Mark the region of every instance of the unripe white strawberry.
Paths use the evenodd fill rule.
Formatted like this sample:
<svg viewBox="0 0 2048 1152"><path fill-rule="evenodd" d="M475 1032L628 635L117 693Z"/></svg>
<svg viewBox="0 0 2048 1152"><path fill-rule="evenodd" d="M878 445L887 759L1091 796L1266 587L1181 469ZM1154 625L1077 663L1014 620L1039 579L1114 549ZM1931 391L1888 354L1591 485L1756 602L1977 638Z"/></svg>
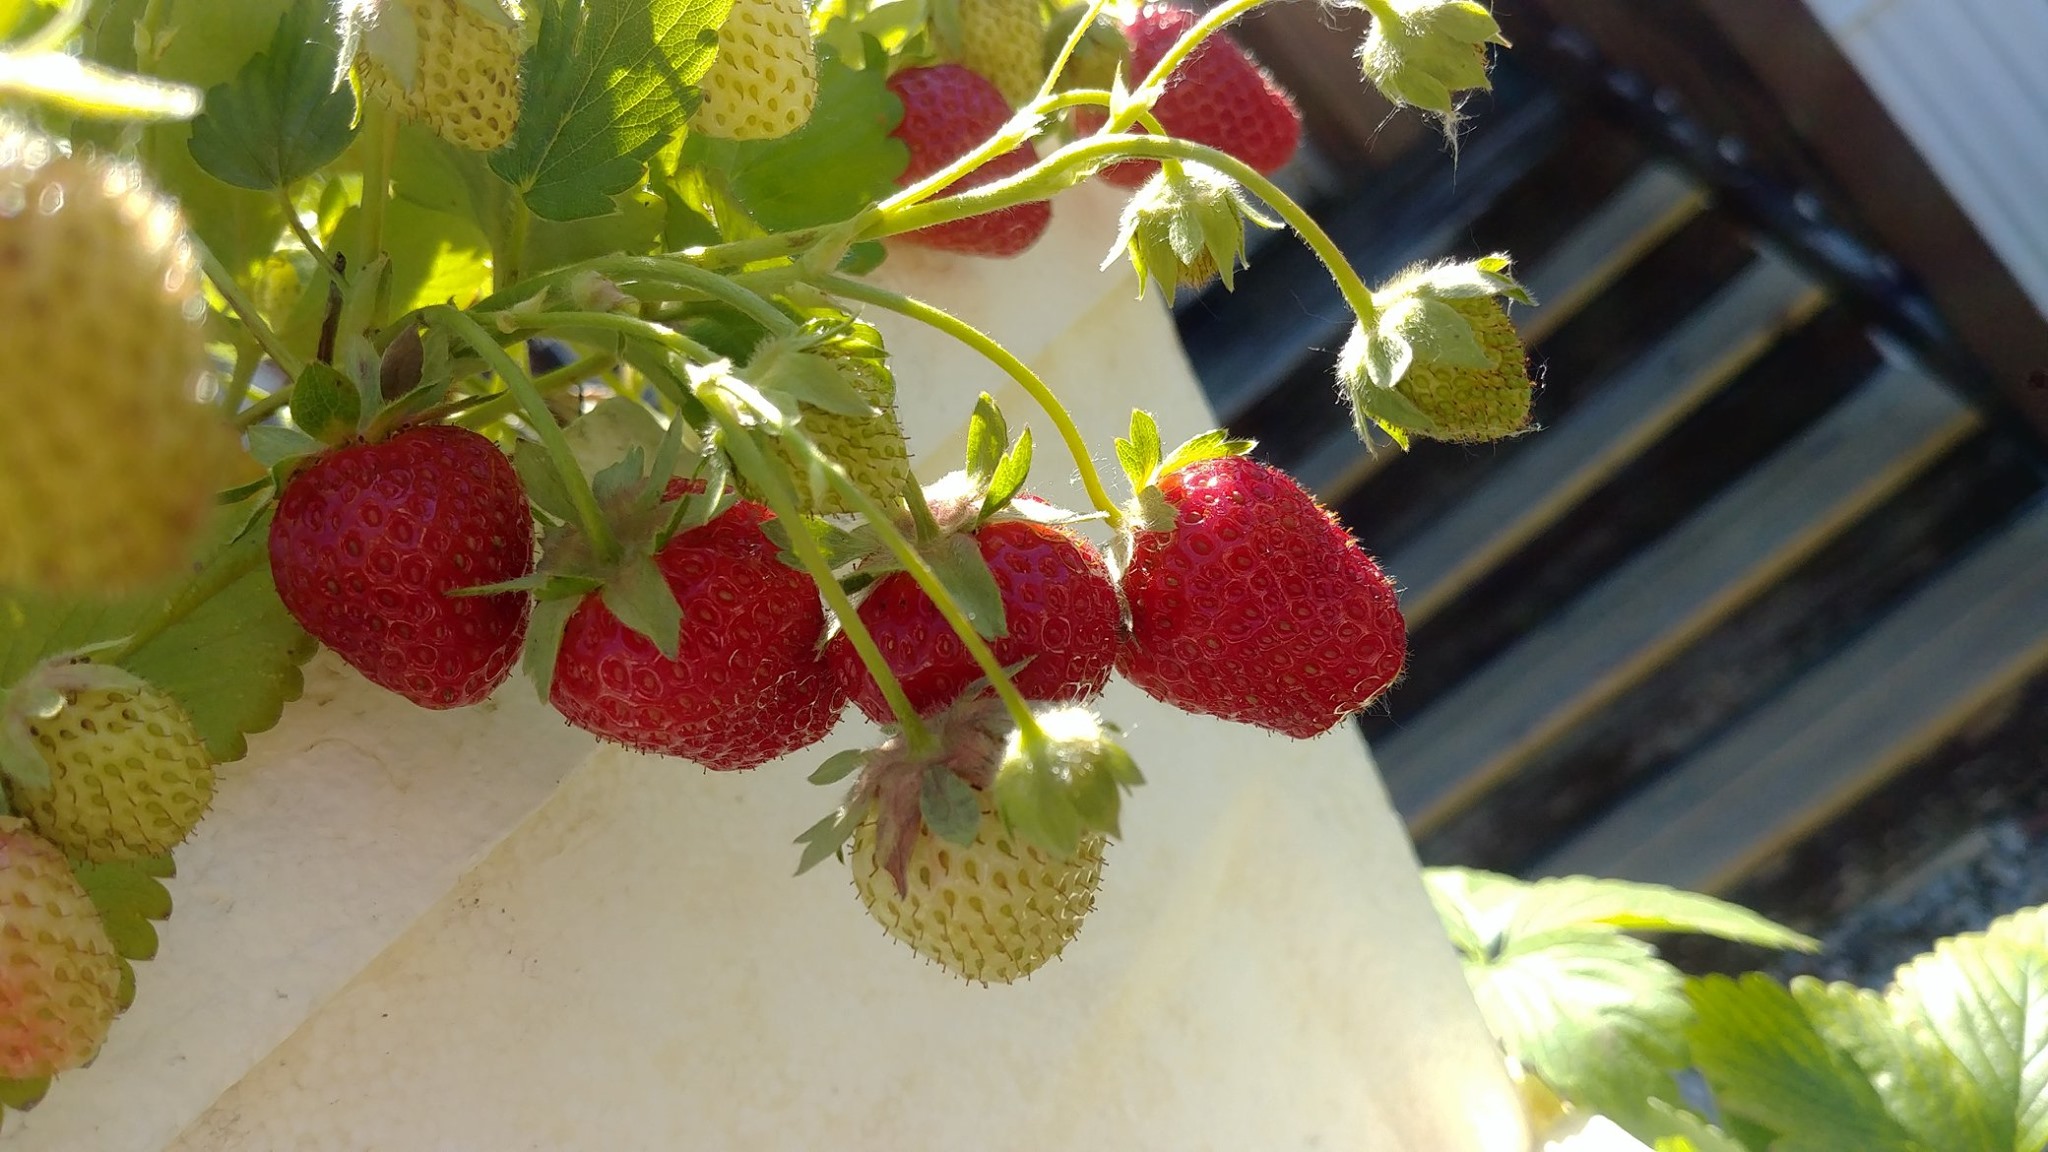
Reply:
<svg viewBox="0 0 2048 1152"><path fill-rule="evenodd" d="M1034 98L1045 74L1044 53L1045 23L1040 0L957 0L960 48L958 62L990 80L1013 107L1022 107Z"/></svg>
<svg viewBox="0 0 2048 1152"><path fill-rule="evenodd" d="M1058 955L1076 937L1099 889L1105 837L1086 834L1072 855L1061 858L1028 843L1006 830L987 792L981 792L981 823L972 844L961 846L921 829L911 850L901 891L878 858L876 817L873 813L856 828L849 856L854 882L865 907L889 934L956 975L986 983L1010 983L1031 973Z"/></svg>
<svg viewBox="0 0 2048 1152"><path fill-rule="evenodd" d="M66 592L116 591L169 577L187 561L233 458L234 439L218 412L195 399L206 363L201 327L205 306L190 244L175 206L159 196L133 166L72 155L58 142L0 119L0 584L34 585Z"/></svg>
<svg viewBox="0 0 2048 1152"><path fill-rule="evenodd" d="M725 23L720 27L718 55L699 83L702 101L690 119L691 130L728 140L774 139L794 132L808 122L817 97L817 63L804 0L735 0Z"/></svg>
<svg viewBox="0 0 2048 1152"><path fill-rule="evenodd" d="M7 791L16 811L27 817L38 831L74 859L103 863L160 856L184 841L211 804L215 779L213 761L192 721L179 704L162 691L119 669L93 665L55 668L38 679L50 685L56 706L7 719L25 729L48 771L48 784L10 778Z"/></svg>
<svg viewBox="0 0 2048 1152"><path fill-rule="evenodd" d="M0 816L0 1077L17 1080L42 1078L83 1065L97 1053L117 1012L120 977L119 960L97 911L59 849L34 834L26 820Z"/></svg>
<svg viewBox="0 0 2048 1152"><path fill-rule="evenodd" d="M523 24L516 0L349 0L349 18L355 23L361 51L356 61L365 95L426 126L451 143L475 151L495 151L511 138L519 119Z"/></svg>

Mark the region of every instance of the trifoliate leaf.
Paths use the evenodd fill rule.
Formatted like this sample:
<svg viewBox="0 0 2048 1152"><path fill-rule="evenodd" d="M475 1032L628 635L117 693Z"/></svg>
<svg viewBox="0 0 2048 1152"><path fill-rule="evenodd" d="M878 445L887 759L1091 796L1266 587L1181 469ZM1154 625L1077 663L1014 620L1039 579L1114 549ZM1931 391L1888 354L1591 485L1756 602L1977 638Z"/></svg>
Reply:
<svg viewBox="0 0 2048 1152"><path fill-rule="evenodd" d="M978 835L981 819L980 800L974 789L951 771L939 769L925 772L919 796L920 811L926 826L941 839L965 847L973 844Z"/></svg>
<svg viewBox="0 0 2048 1152"><path fill-rule="evenodd" d="M1654 884L1583 877L1548 878L1521 886L1508 930L1518 937L1592 925L1636 932L1668 932L1702 934L1738 943L1807 952L1818 951L1818 942L1747 909L1713 897ZM1432 873L1462 872L1470 874L1470 869L1439 869Z"/></svg>
<svg viewBox="0 0 2048 1152"><path fill-rule="evenodd" d="M1789 989L1800 1008L1829 1047L1850 1059L1870 1082L1893 1117L1927 1147L2013 1148L2011 1107L1989 1108L1956 1055L1922 1022L1897 1016L1881 994L1842 983L1826 983L1804 976L1793 981Z"/></svg>
<svg viewBox="0 0 2048 1152"><path fill-rule="evenodd" d="M97 909L116 951L126 960L145 961L155 958L159 939L152 922L168 918L172 911L172 896L154 873L131 863L73 863L73 871ZM168 865L169 856L161 859Z"/></svg>
<svg viewBox="0 0 2048 1152"><path fill-rule="evenodd" d="M938 581L968 619L978 634L991 641L1008 635L1000 588L973 535L963 533L949 536L929 550L927 558Z"/></svg>
<svg viewBox="0 0 2048 1152"><path fill-rule="evenodd" d="M640 182L646 162L672 135L684 128L700 97L695 86L717 54L717 28L724 22L731 0L544 0L538 38L523 67L524 104L513 139L489 159L494 172L518 189L535 215L554 220L573 220L612 212L612 197Z"/></svg>
<svg viewBox="0 0 2048 1152"><path fill-rule="evenodd" d="M257 190L282 189L328 165L346 150L355 133L356 100L349 85L334 85L340 36L324 5L314 0L297 0L276 24L269 49L249 60L231 83L214 87L207 92L204 114L193 123L189 147L194 158L210 173L228 184Z"/></svg>
<svg viewBox="0 0 2048 1152"><path fill-rule="evenodd" d="M834 53L826 52L818 59L818 97L809 121L799 131L771 140L731 141L693 132L684 143L683 162L721 175L726 189L759 226L772 232L839 222L892 192L908 163L908 148L891 134L902 118L901 101L886 88L887 70L883 67L851 68Z"/></svg>

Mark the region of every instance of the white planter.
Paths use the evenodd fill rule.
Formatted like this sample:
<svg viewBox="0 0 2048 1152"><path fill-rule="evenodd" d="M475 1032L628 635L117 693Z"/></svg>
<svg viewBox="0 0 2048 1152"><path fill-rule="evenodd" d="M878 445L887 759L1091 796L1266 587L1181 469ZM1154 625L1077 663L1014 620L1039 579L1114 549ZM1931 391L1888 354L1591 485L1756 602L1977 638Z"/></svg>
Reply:
<svg viewBox="0 0 2048 1152"><path fill-rule="evenodd" d="M1013 988L967 987L913 957L870 922L835 864L795 880L793 838L837 799L802 779L822 750L737 778L591 746L513 683L492 705L451 716L414 711L322 658L307 697L224 778L218 810L183 854L161 958L141 967L141 996L94 1067L67 1078L0 1143L13 1150L528 1149L1036 1149L1521 1152L1530 1142L1518 1104L1425 897L1408 842L1363 749L1349 730L1306 744L1175 712L1118 683L1104 700L1151 781L1127 806L1126 840L1112 848L1101 903L1064 960ZM899 254L883 278L982 323L1054 381L1100 449L1139 403L1156 411L1170 440L1210 421L1158 302L1134 302L1128 273L1093 270L1113 236L1117 198L1093 187L1061 199L1053 234L1025 259L1004 264ZM996 372L944 338L886 321L916 444L935 473L951 466L975 391L987 388L1039 436L1038 485L1057 499L1072 470L1050 429ZM827 749L865 743L871 732L849 720Z"/></svg>

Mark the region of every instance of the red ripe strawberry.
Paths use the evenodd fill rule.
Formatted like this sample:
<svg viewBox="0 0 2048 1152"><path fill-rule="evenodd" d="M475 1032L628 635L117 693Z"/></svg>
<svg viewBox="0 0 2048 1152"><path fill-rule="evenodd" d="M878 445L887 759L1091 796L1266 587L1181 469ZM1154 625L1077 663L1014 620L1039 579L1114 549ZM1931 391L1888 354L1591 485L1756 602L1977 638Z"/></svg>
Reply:
<svg viewBox="0 0 2048 1152"><path fill-rule="evenodd" d="M1010 119L1013 110L990 81L958 64L903 69L887 81L887 86L902 102L905 115L892 134L907 145L911 158L898 183L909 187L981 145ZM1042 200L906 233L897 239L927 247L966 254L999 257L1015 256L1031 247L1050 226L1051 206ZM1036 162L1036 154L1028 143L992 160L946 188L941 195L963 191L1019 173Z"/></svg>
<svg viewBox="0 0 2048 1152"><path fill-rule="evenodd" d="M550 701L574 726L643 751L684 757L718 771L749 769L822 740L836 723L847 698L819 648L826 626L823 608L811 579L779 561L776 546L759 527L772 516L766 506L743 499L707 524L677 535L653 559L682 608L679 659L669 660L645 637L622 624L595 593L588 594L569 619L557 658Z"/></svg>
<svg viewBox="0 0 2048 1152"><path fill-rule="evenodd" d="M1130 634L1118 654L1117 669L1156 698L1191 712L1211 714L1307 739L1329 730L1373 700L1400 675L1406 656L1405 628L1391 582L1338 521L1292 478L1271 467L1240 456L1206 460L1160 477L1157 486L1177 519L1168 531L1134 528L1131 555L1120 584L1130 611Z"/></svg>
<svg viewBox="0 0 2048 1152"><path fill-rule="evenodd" d="M1291 97L1224 32L1211 36L1174 71L1152 112L1170 134L1226 152L1262 173L1271 173L1287 163L1298 147L1303 122ZM1175 42L1198 21L1195 13L1168 3L1147 3L1124 29L1133 56L1127 78L1134 86L1156 66ZM1152 161L1125 161L1104 169L1103 178L1124 187L1138 188L1158 170ZM1102 123L1101 113L1082 117L1083 130L1092 131Z"/></svg>
<svg viewBox="0 0 2048 1152"><path fill-rule="evenodd" d="M1060 528L1022 520L988 522L973 531L979 549L994 575L1004 608L1007 636L990 642L994 654L1006 667L1030 659L1012 679L1026 699L1061 703L1087 700L1102 690L1114 660L1120 612L1114 587L1102 557L1085 539ZM983 674L938 610L907 573L894 572L878 580L858 611L917 712L927 714L950 705ZM835 671L864 713L880 724L894 720L887 703L847 638L838 634L827 647Z"/></svg>
<svg viewBox="0 0 2048 1152"><path fill-rule="evenodd" d="M503 683L517 661L530 607L529 597L515 593L475 597L449 596L452 590L518 579L534 566L534 525L526 498L511 463L488 438L467 429L434 425L410 429L375 444L355 444L323 453L291 478L279 498L268 541L273 575L280 598L299 623L368 679L426 708L447 709L478 703Z"/></svg>

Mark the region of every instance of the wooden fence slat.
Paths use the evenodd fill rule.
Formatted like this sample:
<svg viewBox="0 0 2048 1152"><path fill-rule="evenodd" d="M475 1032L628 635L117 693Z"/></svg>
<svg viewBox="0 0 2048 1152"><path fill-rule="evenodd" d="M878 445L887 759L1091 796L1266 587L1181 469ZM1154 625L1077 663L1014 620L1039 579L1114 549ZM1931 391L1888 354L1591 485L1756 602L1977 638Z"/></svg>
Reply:
<svg viewBox="0 0 2048 1152"><path fill-rule="evenodd" d="M1652 546L1611 574L1375 748L1392 797L1418 836L1436 828L1569 729L1612 700L1816 551L1951 448L1979 424L1975 411L1916 369L1891 366L1876 374L1820 421Z"/></svg>
<svg viewBox="0 0 2048 1152"><path fill-rule="evenodd" d="M2048 500L2036 500L2024 514L1840 652L1706 748L1662 776L1539 864L1537 874L1606 874L1706 891L1725 890L1767 857L1790 846L1948 737L1976 710L2048 665Z"/></svg>

